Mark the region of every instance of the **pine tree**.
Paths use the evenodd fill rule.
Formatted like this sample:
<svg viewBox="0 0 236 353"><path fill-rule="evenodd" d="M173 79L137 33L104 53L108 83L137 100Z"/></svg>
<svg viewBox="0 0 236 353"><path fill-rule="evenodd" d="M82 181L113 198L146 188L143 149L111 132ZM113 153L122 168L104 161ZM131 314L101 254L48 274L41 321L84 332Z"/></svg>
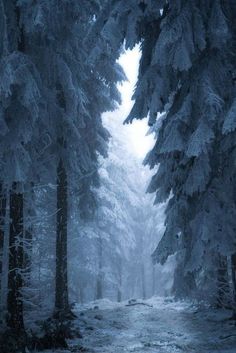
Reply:
<svg viewBox="0 0 236 353"><path fill-rule="evenodd" d="M99 186L98 167L99 169L98 154L106 155L106 145L109 135L102 125L101 114L106 110L113 110L120 98L115 83L123 79L120 69L116 71L110 63L105 72L99 67L92 66L86 59L88 48L83 46L83 38L90 27L95 14L100 10L96 1L83 2L83 4L74 1L69 4L65 3L61 4L56 0L49 3L40 2L33 8L23 5L27 31L32 38L31 53L42 80L45 120L39 122L47 140L45 147L41 135L36 131L35 138L37 147L43 152L36 153L37 159L36 167L46 172L39 172L40 181L53 182L57 179L57 223L56 256L55 317L70 316L68 292L67 246L68 242L68 219L70 215L71 198L75 199L78 207L78 216L85 220L92 218L96 207L96 200L94 188ZM36 17L37 21L31 19Z"/></svg>
<svg viewBox="0 0 236 353"><path fill-rule="evenodd" d="M151 168L158 167L149 187L149 192L156 192L156 202L168 201L166 212L166 229L163 237L153 255L154 261L164 263L170 255L178 253L178 273L175 291L183 283L182 296L196 291L196 283L204 271L206 277L212 271L217 275L218 267L215 262L218 256L230 256L235 249L234 201L225 195L225 191L233 187L232 168L229 151L233 151L233 144L230 136L226 137L233 129L235 90L233 73L235 65L235 26L232 20L235 9L233 1L223 5L220 1L195 2L195 1L154 2L150 0L126 4L122 1L116 1L105 24L101 30L102 40L111 47L111 53L117 53L125 38L127 48L132 48L135 43L141 42L142 55L140 65L138 82L134 95L134 106L126 122L149 117L149 123L156 132L157 142L145 161Z"/></svg>
<svg viewBox="0 0 236 353"><path fill-rule="evenodd" d="M0 297L2 294L2 282L3 256L3 252L4 240L5 230L6 208L6 202L7 204L6 195L6 191L4 188L3 183L0 183Z"/></svg>
<svg viewBox="0 0 236 353"><path fill-rule="evenodd" d="M23 286L23 279L22 275L23 267L23 258L24 254L23 249L23 234L24 230L23 225L23 195L20 189L19 191L20 184L14 183L11 190L10 199L10 217L11 221L10 225L9 248L9 256L8 293L7 305L8 311L8 316L7 323L10 328L14 330L17 335L21 336L24 331L23 302L21 290Z"/></svg>
<svg viewBox="0 0 236 353"><path fill-rule="evenodd" d="M24 239L24 279L25 285L29 285L30 284L31 274L31 268L32 256L33 244L34 230L35 216L36 214L35 209L34 184L35 183L31 182L26 186L26 190L24 196L24 224L25 222Z"/></svg>
<svg viewBox="0 0 236 353"><path fill-rule="evenodd" d="M68 282L67 277L67 229L68 207L67 175L62 160L60 160L57 169L57 228L56 251L56 277L55 300L55 306L56 312L69 312Z"/></svg>
<svg viewBox="0 0 236 353"><path fill-rule="evenodd" d="M98 243L97 247L98 249L98 272L96 284L96 299L102 299L103 297L103 243L101 235L99 233L97 241Z"/></svg>
<svg viewBox="0 0 236 353"><path fill-rule="evenodd" d="M67 264L67 248L68 238L67 223L69 216L71 196L76 199L81 218L87 219L93 217L96 206L96 198L94 188L99 186L98 170L99 166L98 154L106 155L106 146L109 135L102 125L101 114L105 111L114 109L120 98L116 85L116 81L121 81L124 77L118 64L113 66L113 62L106 53L107 67L103 73L102 67L93 66L86 59L88 48L83 47L83 38L94 20L94 16L99 10L98 1L62 3L55 0L48 2L40 1L34 4L27 2L1 1L0 25L2 30L0 73L1 80L0 89L0 100L1 149L0 161L2 169L1 180L10 182L11 201L10 206L11 221L10 234L10 248L12 252L9 263L9 293L8 300L9 318L8 322L12 329L23 330L23 299L22 295L23 277L31 264L28 256L33 234L32 225L28 223L28 187L30 183L57 183L57 234L55 316L63 319L69 311ZM13 275L17 275L17 282L13 283ZM18 305L12 306L14 299Z"/></svg>
<svg viewBox="0 0 236 353"><path fill-rule="evenodd" d="M8 327L8 338L0 343L1 349L5 350L8 345L15 345L14 349L24 351L26 342L26 337L24 325L23 300L23 295L22 291L24 283L23 279L24 261L24 197L25 187L31 166L30 149L31 140L34 128L39 117L40 93L40 80L36 69L27 50L27 37L22 19L22 10L21 5L16 1L6 1L2 0L0 4L1 10L0 21L2 30L1 35L0 60L0 75L1 79L0 92L1 149L0 147L1 178L2 184L5 190L10 193L9 200L10 226L9 227L9 244L8 249L9 255L7 309L7 318L6 323Z"/></svg>

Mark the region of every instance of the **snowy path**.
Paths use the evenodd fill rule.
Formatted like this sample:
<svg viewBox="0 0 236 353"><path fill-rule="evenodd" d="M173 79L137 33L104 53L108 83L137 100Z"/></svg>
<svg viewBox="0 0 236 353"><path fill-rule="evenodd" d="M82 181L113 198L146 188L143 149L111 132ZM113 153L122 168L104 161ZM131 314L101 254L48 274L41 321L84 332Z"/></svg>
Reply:
<svg viewBox="0 0 236 353"><path fill-rule="evenodd" d="M100 309L94 308L84 308L82 314L78 312L80 325L83 336L83 339L71 342L71 351L75 352L102 353L122 353L129 352L152 353L179 353L183 352L192 353L236 353L236 327L232 325L229 321L222 321L222 314L220 318L218 312L210 312L205 308L200 310L195 307L186 304L169 302L159 298L151 301L152 307L140 305L128 307L124 304L110 304L105 301L98 303Z"/></svg>

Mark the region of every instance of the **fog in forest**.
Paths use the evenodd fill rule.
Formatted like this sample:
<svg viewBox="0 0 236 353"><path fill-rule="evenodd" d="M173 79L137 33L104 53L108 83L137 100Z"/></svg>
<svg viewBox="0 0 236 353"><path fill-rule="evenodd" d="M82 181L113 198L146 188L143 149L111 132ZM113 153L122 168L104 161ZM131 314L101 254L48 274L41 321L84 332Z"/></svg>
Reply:
<svg viewBox="0 0 236 353"><path fill-rule="evenodd" d="M71 285L73 289L72 293L77 294L73 299L77 302L105 298L119 301L132 298L148 298L155 294L162 295L169 295L173 279L173 259L171 258L165 266L153 265L151 257L157 243L164 231L164 204L153 206L150 210L149 205L154 203L153 195L146 194L147 187L153 173L148 168L143 166L143 160L154 143L154 139L145 121L136 121L131 125L124 125L123 123L131 108L133 103L131 98L136 84L140 57L139 46L136 46L132 51L128 51L121 55L119 62L123 67L128 80L118 87L122 96L122 105L113 112L103 114L103 123L111 135L108 151L108 158L100 160L101 166L99 171L102 185L99 192L100 207L97 212L97 219L91 226L81 230L78 222L78 230L70 233L74 235L72 243L71 264Z"/></svg>
<svg viewBox="0 0 236 353"><path fill-rule="evenodd" d="M236 105L236 0L184 1L180 0L0 0L0 353L81 353L236 353L236 347Z"/></svg>

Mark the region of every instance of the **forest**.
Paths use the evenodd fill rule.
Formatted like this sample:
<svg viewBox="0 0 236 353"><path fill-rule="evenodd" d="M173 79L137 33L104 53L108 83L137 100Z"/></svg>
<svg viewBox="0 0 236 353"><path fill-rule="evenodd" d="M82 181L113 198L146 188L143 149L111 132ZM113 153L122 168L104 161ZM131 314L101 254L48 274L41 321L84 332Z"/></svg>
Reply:
<svg viewBox="0 0 236 353"><path fill-rule="evenodd" d="M117 353L236 353L236 35L236 0L0 0L0 353L62 352Z"/></svg>

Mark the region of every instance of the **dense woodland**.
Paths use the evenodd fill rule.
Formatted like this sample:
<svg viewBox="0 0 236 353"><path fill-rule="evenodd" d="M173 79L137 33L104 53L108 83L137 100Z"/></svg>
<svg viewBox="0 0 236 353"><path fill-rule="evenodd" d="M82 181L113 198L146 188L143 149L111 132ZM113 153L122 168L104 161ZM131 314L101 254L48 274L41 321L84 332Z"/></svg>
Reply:
<svg viewBox="0 0 236 353"><path fill-rule="evenodd" d="M2 353L24 352L25 349L62 347L67 337L78 334L73 327L73 304L106 297L119 301L135 297L145 298L157 294L172 294L177 298L203 300L213 306L230 308L236 316L236 146L235 142L236 122L236 2L232 0L47 0L0 0L0 275L0 328L1 332L0 349ZM138 78L133 97L134 105L124 123L131 123L135 119L147 119L150 131L155 137L155 144L144 160L145 168L139 159L134 158L128 144L123 145L117 121L112 114L122 102L117 85L127 79L118 61L124 50L133 49L136 45L140 46L141 55ZM164 290L166 261L172 274L165 277L169 285L173 276L173 285ZM42 332L37 336L37 324Z"/></svg>

